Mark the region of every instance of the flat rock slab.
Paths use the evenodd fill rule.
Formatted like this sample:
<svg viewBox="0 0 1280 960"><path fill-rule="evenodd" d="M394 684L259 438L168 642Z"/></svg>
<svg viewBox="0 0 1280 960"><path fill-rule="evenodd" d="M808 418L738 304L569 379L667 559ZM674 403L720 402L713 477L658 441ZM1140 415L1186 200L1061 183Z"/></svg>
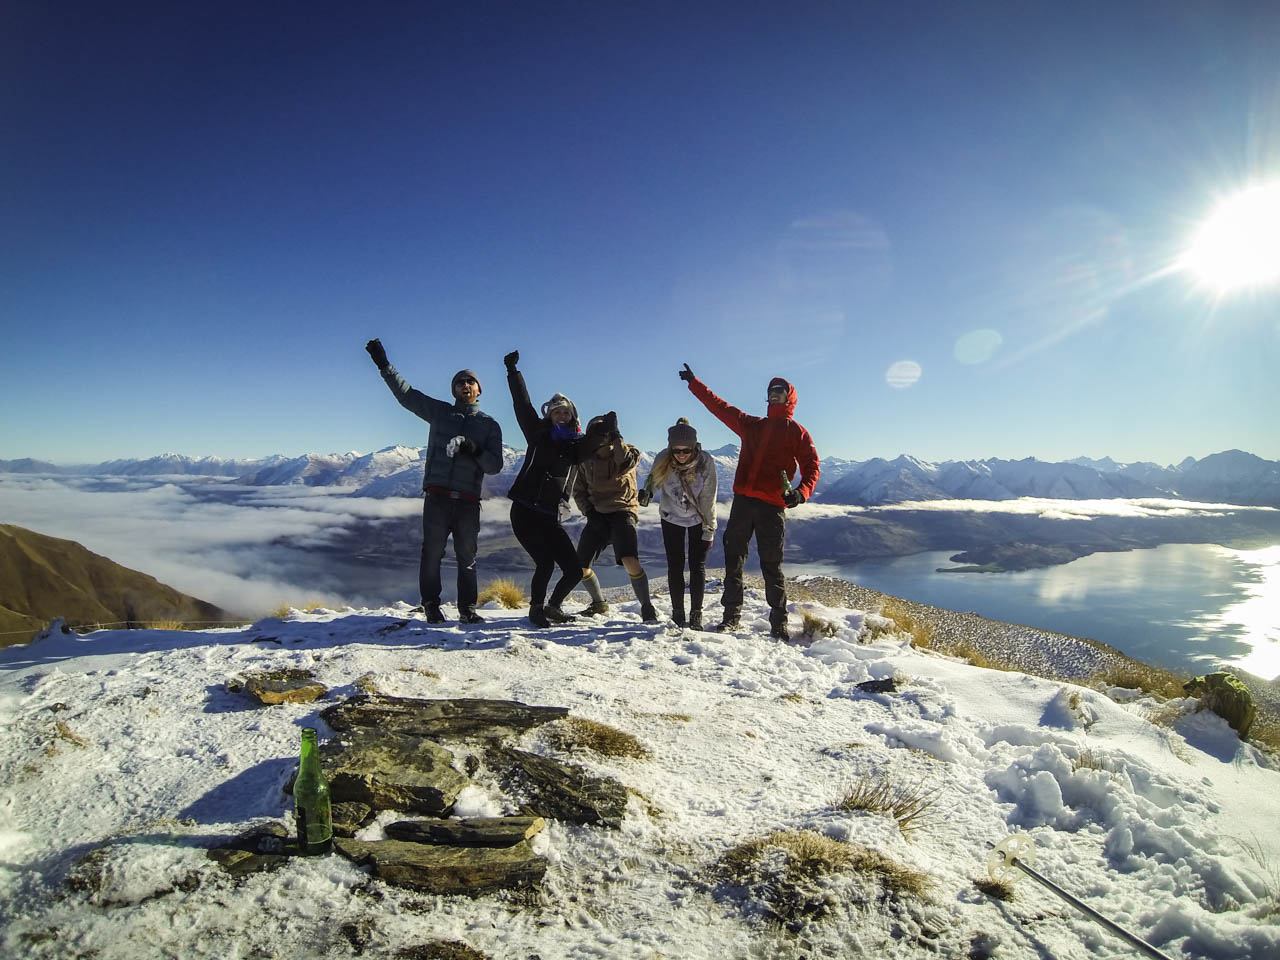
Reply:
<svg viewBox="0 0 1280 960"><path fill-rule="evenodd" d="M433 894L478 896L504 889L519 889L539 885L546 871L549 861L534 853L527 840L502 848L483 848L440 846L394 840L368 842L339 838L334 841L335 849L359 865L371 864L374 875L392 885Z"/></svg>
<svg viewBox="0 0 1280 960"><path fill-rule="evenodd" d="M485 817L450 820L443 819L399 821L388 824L384 829L392 839L425 844L482 847L507 847L531 838L545 828L545 820L540 817L523 816L519 817Z"/></svg>
<svg viewBox="0 0 1280 960"><path fill-rule="evenodd" d="M533 727L568 716L568 707L531 706L515 701L476 699L447 699L435 700L370 695L356 697L323 710L321 716L336 731L370 728L432 739L498 739L518 736Z"/></svg>
<svg viewBox="0 0 1280 960"><path fill-rule="evenodd" d="M351 837L368 821L374 811L369 805L363 803L346 801L333 803L331 808L333 830L336 836Z"/></svg>
<svg viewBox="0 0 1280 960"><path fill-rule="evenodd" d="M276 671L246 674L243 681L243 692L266 705L312 702L326 695L328 691L327 687L317 681L308 671L297 669L285 669Z"/></svg>
<svg viewBox="0 0 1280 960"><path fill-rule="evenodd" d="M229 874L237 877L276 869L284 864L292 854L296 854L296 845L284 826L274 823L249 829L225 844L209 849L206 855Z"/></svg>
<svg viewBox="0 0 1280 960"><path fill-rule="evenodd" d="M615 780L593 776L581 768L513 748L496 747L487 752L487 762L497 770L513 794L520 796L519 809L525 814L579 824L595 824L616 828L622 824L628 799L626 788Z"/></svg>
<svg viewBox="0 0 1280 960"><path fill-rule="evenodd" d="M329 782L331 799L335 803L362 803L375 810L392 809L435 815L446 814L459 793L471 780L453 768L454 754L437 744L420 737L356 727L339 740L329 741L320 748L322 769Z"/></svg>

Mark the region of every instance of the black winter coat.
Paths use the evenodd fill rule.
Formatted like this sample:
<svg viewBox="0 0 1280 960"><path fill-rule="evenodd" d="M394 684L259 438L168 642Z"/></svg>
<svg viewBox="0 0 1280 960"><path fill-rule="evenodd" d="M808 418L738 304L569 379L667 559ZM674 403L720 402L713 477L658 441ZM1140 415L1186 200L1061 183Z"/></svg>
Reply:
<svg viewBox="0 0 1280 960"><path fill-rule="evenodd" d="M556 516L562 502L569 502L581 449L581 440L558 441L552 436L552 422L538 414L532 403L522 374L516 370L508 372L508 383L512 397L515 415L527 442L524 461L508 493L509 498L541 512Z"/></svg>

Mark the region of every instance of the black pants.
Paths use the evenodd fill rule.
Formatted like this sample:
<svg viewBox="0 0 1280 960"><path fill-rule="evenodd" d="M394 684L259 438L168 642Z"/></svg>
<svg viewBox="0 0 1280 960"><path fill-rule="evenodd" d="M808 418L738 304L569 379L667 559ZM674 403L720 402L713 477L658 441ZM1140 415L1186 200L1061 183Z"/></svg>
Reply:
<svg viewBox="0 0 1280 960"><path fill-rule="evenodd" d="M705 586L705 562L710 543L702 538L703 528L700 523L686 528L663 519L661 526L667 562L668 585L674 612L683 613L685 584L684 574L686 550L685 543L687 538L688 549L690 611L702 611Z"/></svg>
<svg viewBox="0 0 1280 960"><path fill-rule="evenodd" d="M423 604L439 604L441 592L441 564L448 539L452 535L457 568L457 603L461 614L474 612L478 591L476 565L475 567L480 521L480 502L451 498L427 493L424 500L423 521L423 540L420 563L420 591Z"/></svg>
<svg viewBox="0 0 1280 960"><path fill-rule="evenodd" d="M554 568L558 566L562 572L551 597L551 604L558 607L581 580L582 574L575 547L569 535L558 522L556 517L533 509L519 502L513 501L510 514L512 529L518 541L534 561L535 571L530 586L531 606L542 606Z"/></svg>
<svg viewBox="0 0 1280 960"><path fill-rule="evenodd" d="M755 536L767 601L772 610L771 619L785 609L786 597L782 566L785 536L785 509L759 499L735 494L724 535L726 573L722 601L726 613L740 611L743 600L743 573L751 536Z"/></svg>

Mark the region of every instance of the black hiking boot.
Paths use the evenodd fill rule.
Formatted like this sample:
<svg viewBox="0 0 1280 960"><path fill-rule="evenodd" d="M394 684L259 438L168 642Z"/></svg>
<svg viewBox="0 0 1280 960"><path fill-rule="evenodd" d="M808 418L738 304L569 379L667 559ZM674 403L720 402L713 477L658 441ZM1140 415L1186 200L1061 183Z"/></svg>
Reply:
<svg viewBox="0 0 1280 960"><path fill-rule="evenodd" d="M716 631L722 633L731 633L740 629L740 611L735 609L729 609L724 612L724 616L721 623L717 626Z"/></svg>
<svg viewBox="0 0 1280 960"><path fill-rule="evenodd" d="M556 623L568 623L572 622L577 618L572 614L566 613L557 605L551 604L544 607L544 615L550 621Z"/></svg>
<svg viewBox="0 0 1280 960"><path fill-rule="evenodd" d="M650 603L642 607L641 614L642 621L646 623L657 623L659 618L655 609Z"/></svg>
<svg viewBox="0 0 1280 960"><path fill-rule="evenodd" d="M480 624L486 622L484 618L478 614L473 610L468 610L461 613L458 621L463 624Z"/></svg>
<svg viewBox="0 0 1280 960"><path fill-rule="evenodd" d="M772 638L786 641L790 641L790 636L787 626L787 617L785 609L771 609L769 618L771 626L770 635Z"/></svg>
<svg viewBox="0 0 1280 960"><path fill-rule="evenodd" d="M423 603L423 610L427 623L438 624L446 622L445 618L438 602L434 603Z"/></svg>
<svg viewBox="0 0 1280 960"><path fill-rule="evenodd" d="M551 624L544 607L540 605L535 605L530 607L528 618L533 624L539 627L550 627Z"/></svg>
<svg viewBox="0 0 1280 960"><path fill-rule="evenodd" d="M703 623L701 610L694 610L689 613L688 625L690 629L701 631L703 628Z"/></svg>

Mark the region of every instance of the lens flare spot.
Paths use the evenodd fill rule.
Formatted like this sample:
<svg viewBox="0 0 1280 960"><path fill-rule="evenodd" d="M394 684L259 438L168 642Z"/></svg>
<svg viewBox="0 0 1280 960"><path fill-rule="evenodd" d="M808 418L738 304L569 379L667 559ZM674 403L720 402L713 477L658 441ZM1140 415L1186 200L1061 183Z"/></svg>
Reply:
<svg viewBox="0 0 1280 960"><path fill-rule="evenodd" d="M955 359L962 364L973 365L984 363L991 359L1003 344L1003 337L997 330L986 328L969 331L956 341L954 348Z"/></svg>
<svg viewBox="0 0 1280 960"><path fill-rule="evenodd" d="M894 363L888 368L885 375L886 383L896 389L904 389L913 385L921 378L922 368L917 362L909 360L902 360Z"/></svg>

